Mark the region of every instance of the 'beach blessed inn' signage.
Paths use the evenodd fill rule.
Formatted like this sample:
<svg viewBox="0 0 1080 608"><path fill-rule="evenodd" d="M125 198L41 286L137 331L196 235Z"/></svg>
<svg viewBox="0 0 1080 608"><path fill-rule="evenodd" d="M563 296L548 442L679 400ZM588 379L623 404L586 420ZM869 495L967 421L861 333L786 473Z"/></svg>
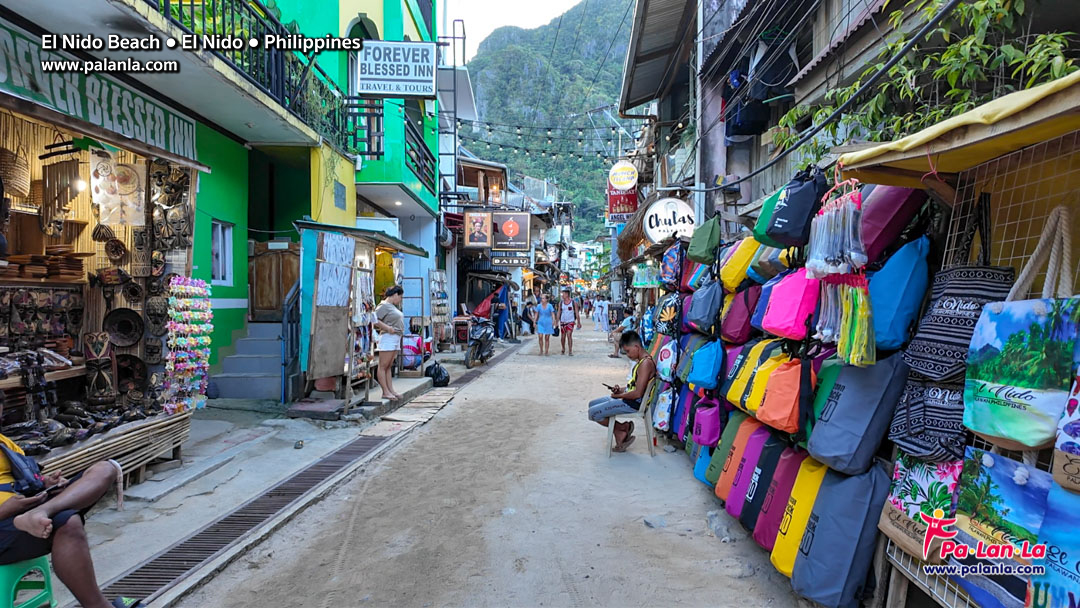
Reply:
<svg viewBox="0 0 1080 608"><path fill-rule="evenodd" d="M685 202L676 198L664 198L653 203L647 211L643 221L644 232L649 242L656 244L675 234L688 238L692 236L695 226L695 215L693 209Z"/></svg>

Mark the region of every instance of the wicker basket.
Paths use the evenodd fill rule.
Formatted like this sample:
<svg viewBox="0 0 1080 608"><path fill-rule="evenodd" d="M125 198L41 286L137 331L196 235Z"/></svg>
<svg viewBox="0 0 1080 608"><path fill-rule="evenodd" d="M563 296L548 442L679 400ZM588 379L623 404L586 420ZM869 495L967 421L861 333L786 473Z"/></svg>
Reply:
<svg viewBox="0 0 1080 608"><path fill-rule="evenodd" d="M20 198L27 198L30 192L30 171L29 164L26 158L25 149L21 149L24 154L20 155L6 148L0 148L0 177L4 184L5 192Z"/></svg>
<svg viewBox="0 0 1080 608"><path fill-rule="evenodd" d="M25 202L30 206L40 208L44 198L43 187L43 180L34 180L30 182L29 195Z"/></svg>

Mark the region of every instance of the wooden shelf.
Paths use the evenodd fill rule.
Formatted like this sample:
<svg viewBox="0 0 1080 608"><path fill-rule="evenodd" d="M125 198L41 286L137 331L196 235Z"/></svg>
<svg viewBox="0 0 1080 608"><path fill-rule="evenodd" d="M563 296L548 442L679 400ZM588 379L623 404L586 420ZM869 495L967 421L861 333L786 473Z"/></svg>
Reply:
<svg viewBox="0 0 1080 608"><path fill-rule="evenodd" d="M57 381L86 376L86 369L85 365L79 365L64 369L45 373L45 381ZM22 378L18 376L11 376L0 381L0 390L14 388L22 386Z"/></svg>
<svg viewBox="0 0 1080 608"><path fill-rule="evenodd" d="M66 286L83 285L88 284L86 280L73 281L47 277L43 278L26 277L10 278L5 277L0 279L0 285L38 285L61 286Z"/></svg>
<svg viewBox="0 0 1080 608"><path fill-rule="evenodd" d="M9 210L14 214L18 214L38 217L41 214L35 209L30 209L15 207L13 207ZM72 218L64 218L64 224L68 223L82 225L88 225L90 221Z"/></svg>

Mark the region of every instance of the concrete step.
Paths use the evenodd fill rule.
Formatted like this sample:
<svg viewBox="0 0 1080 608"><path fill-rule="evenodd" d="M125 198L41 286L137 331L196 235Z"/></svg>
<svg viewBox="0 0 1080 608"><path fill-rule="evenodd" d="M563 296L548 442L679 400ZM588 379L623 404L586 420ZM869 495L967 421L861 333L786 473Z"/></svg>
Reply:
<svg viewBox="0 0 1080 608"><path fill-rule="evenodd" d="M282 325L279 323L248 323L247 328L247 337L254 338L270 338L277 339L281 334Z"/></svg>
<svg viewBox="0 0 1080 608"><path fill-rule="evenodd" d="M226 357L222 362L224 373L280 373L281 361L280 355L244 355L233 355Z"/></svg>
<svg viewBox="0 0 1080 608"><path fill-rule="evenodd" d="M279 399L281 392L281 378L280 373L275 374L269 373L224 373L213 376L213 380L216 384L221 398L266 399Z"/></svg>
<svg viewBox="0 0 1080 608"><path fill-rule="evenodd" d="M236 341L236 354L247 355L274 355L280 357L281 349L281 342L276 338L243 338Z"/></svg>

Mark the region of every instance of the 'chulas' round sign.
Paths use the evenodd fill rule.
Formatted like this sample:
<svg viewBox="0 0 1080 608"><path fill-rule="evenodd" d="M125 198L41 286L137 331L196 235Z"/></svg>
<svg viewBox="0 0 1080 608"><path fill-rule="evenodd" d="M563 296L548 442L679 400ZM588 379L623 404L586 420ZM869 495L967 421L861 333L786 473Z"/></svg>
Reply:
<svg viewBox="0 0 1080 608"><path fill-rule="evenodd" d="M638 177L638 171L634 165L627 161L619 161L612 166L609 172L609 182L615 188L621 191L627 191L633 188L637 185Z"/></svg>
<svg viewBox="0 0 1080 608"><path fill-rule="evenodd" d="M685 202L676 198L664 198L653 203L646 213L643 223L646 238L653 244L659 243L673 234L677 234L681 237L692 237L695 225L695 215L693 209Z"/></svg>

